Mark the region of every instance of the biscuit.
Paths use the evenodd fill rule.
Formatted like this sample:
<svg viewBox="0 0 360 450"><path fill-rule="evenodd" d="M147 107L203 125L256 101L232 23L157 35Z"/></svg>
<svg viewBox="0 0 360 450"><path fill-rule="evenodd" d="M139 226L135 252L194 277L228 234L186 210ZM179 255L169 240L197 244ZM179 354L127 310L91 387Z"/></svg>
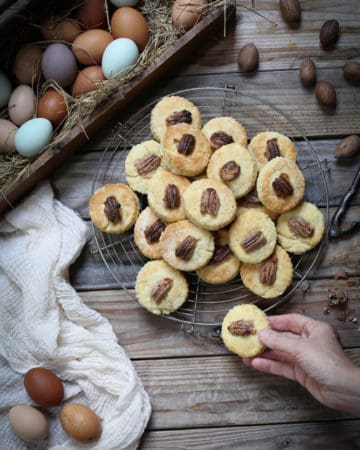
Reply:
<svg viewBox="0 0 360 450"><path fill-rule="evenodd" d="M286 213L280 215L277 221L277 225L278 239L281 246L287 251L298 255L307 252L316 246L321 240L324 234L325 227L323 214L321 212L315 205L308 202L303 202L296 208Z"/></svg>
<svg viewBox="0 0 360 450"><path fill-rule="evenodd" d="M215 247L213 256L208 264L204 267L196 271L198 276L207 283L216 284L224 283L232 280L239 274L240 262L233 254L228 244L229 238L229 232L225 229L214 231Z"/></svg>
<svg viewBox="0 0 360 450"><path fill-rule="evenodd" d="M161 169L154 174L149 183L148 190L148 202L153 211L158 217L166 222L175 222L186 218L185 212L183 206L183 193L187 187L189 187L191 183L187 178L173 174L171 172Z"/></svg>
<svg viewBox="0 0 360 450"><path fill-rule="evenodd" d="M166 130L167 126L179 123L187 123L196 129L201 129L201 117L199 109L190 101L180 96L168 96L161 99L154 107L151 112L150 125L154 139L160 142L162 139Z"/></svg>
<svg viewBox="0 0 360 450"><path fill-rule="evenodd" d="M240 270L241 277L244 285L252 292L264 298L274 298L282 295L292 282L293 274L293 268L291 260L288 254L278 245L277 245L273 254L263 262L256 264L243 263Z"/></svg>
<svg viewBox="0 0 360 450"><path fill-rule="evenodd" d="M160 153L160 144L153 140L148 140L132 147L125 160L125 173L127 182L132 189L143 194L147 194L149 181L154 174L163 166Z"/></svg>
<svg viewBox="0 0 360 450"><path fill-rule="evenodd" d="M229 232L229 245L235 255L240 261L253 264L258 263L266 259L273 253L276 243L277 235L275 225L269 217L265 213L254 210L249 210L243 214L239 215L231 226Z"/></svg>
<svg viewBox="0 0 360 450"><path fill-rule="evenodd" d="M188 297L188 284L183 274L179 271L169 266L166 262L161 260L157 261L150 261L145 264L139 272L136 279L135 289L137 298L140 304L149 311L154 314L169 314L181 307Z"/></svg>
<svg viewBox="0 0 360 450"><path fill-rule="evenodd" d="M183 197L183 202L186 215L193 223L202 228L209 230L217 230L222 228L229 224L235 216L236 212L236 202L231 190L223 183L215 179L201 179L193 182L184 192Z"/></svg>
<svg viewBox="0 0 360 450"><path fill-rule="evenodd" d="M254 155L257 161L257 166L259 171L269 161L275 157L283 157L295 161L297 156L296 148L293 142L286 136L277 132L270 131L266 131L258 134L252 138L249 144L249 148Z"/></svg>
<svg viewBox="0 0 360 450"><path fill-rule="evenodd" d="M166 224L153 213L150 207L146 207L140 214L134 226L134 239L135 243L143 255L152 259L161 259L160 245L159 243L160 237L166 226Z"/></svg>
<svg viewBox="0 0 360 450"><path fill-rule="evenodd" d="M205 171L211 154L211 150L210 145L205 135L199 130L194 129L191 125L184 123L179 124L167 127L163 138L161 142L161 154L166 164L170 171L176 174L186 176L195 176L200 174Z"/></svg>
<svg viewBox="0 0 360 450"><path fill-rule="evenodd" d="M256 162L254 156L249 152L245 146L235 143L232 144L224 145L211 156L207 169L207 174L208 178L215 178L226 184L232 191L236 199L244 196L251 191L255 184L257 176Z"/></svg>
<svg viewBox="0 0 360 450"><path fill-rule="evenodd" d="M258 334L259 330L269 329L270 325L267 317L265 313L255 305L251 304L242 304L234 307L227 313L222 322L222 339L225 346L232 352L243 358L254 357L262 353L265 349L265 347L259 339Z"/></svg>
<svg viewBox="0 0 360 450"><path fill-rule="evenodd" d="M106 233L120 234L130 229L134 224L139 214L140 205L136 194L125 184L120 183L116 184L107 184L98 189L91 197L89 203L89 213L92 221L97 228Z"/></svg>
<svg viewBox="0 0 360 450"><path fill-rule="evenodd" d="M265 213L275 222L279 214L269 210L263 206L258 198L257 194L256 187L245 196L237 200L237 210L236 215L239 215L249 210L250 209L254 209Z"/></svg>
<svg viewBox="0 0 360 450"><path fill-rule="evenodd" d="M205 266L209 262L213 255L214 249L214 237L209 231L199 228L188 220L183 220L167 226L160 239L160 249L162 257L168 264L177 269L187 271L193 271Z"/></svg>
<svg viewBox="0 0 360 450"><path fill-rule="evenodd" d="M303 174L295 162L281 157L277 157L268 162L260 171L257 182L257 191L259 199L266 208L272 211L280 213L289 211L299 204L303 198L305 187L305 182Z"/></svg>
<svg viewBox="0 0 360 450"><path fill-rule="evenodd" d="M232 143L237 143L246 146L247 144L247 133L245 128L242 124L232 117L215 117L217 118L210 119L204 126L202 130L207 137L211 145L212 151L216 151L217 150L224 145Z"/></svg>

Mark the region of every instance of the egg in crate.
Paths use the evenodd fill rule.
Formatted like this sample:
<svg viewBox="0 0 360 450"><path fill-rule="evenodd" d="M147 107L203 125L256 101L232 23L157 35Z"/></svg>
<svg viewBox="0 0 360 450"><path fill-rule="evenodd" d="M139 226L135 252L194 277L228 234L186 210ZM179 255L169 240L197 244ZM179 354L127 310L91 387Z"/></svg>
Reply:
<svg viewBox="0 0 360 450"><path fill-rule="evenodd" d="M36 105L36 97L31 87L27 85L20 85L13 91L9 99L8 106L8 112L10 120L17 125L21 125L32 118L34 114Z"/></svg>
<svg viewBox="0 0 360 450"><path fill-rule="evenodd" d="M60 15L51 15L41 24L40 30L42 35L45 40L52 40L65 41L71 43L81 32L81 28L78 22L71 18L65 18Z"/></svg>
<svg viewBox="0 0 360 450"><path fill-rule="evenodd" d="M178 28L183 28L187 30L191 29L199 20L202 12L207 3L207 0L176 0L173 5L172 10L172 20L174 25Z"/></svg>
<svg viewBox="0 0 360 450"><path fill-rule="evenodd" d="M139 55L138 47L135 42L130 39L126 38L119 38L111 42L105 50L102 60L102 68L105 78L109 79L114 78L122 72L130 67L135 64Z"/></svg>
<svg viewBox="0 0 360 450"><path fill-rule="evenodd" d="M37 82L41 76L41 62L43 51L40 47L32 44L25 44L19 48L16 54L13 67L13 71L17 79L20 83L30 85Z"/></svg>
<svg viewBox="0 0 360 450"><path fill-rule="evenodd" d="M61 123L68 115L68 110L66 100L64 95L54 89L49 89L41 96L38 102L37 109L37 116L50 120L55 127Z"/></svg>
<svg viewBox="0 0 360 450"><path fill-rule="evenodd" d="M18 127L10 121L5 119L0 119L0 153L12 153L16 151L15 144L15 135L18 129Z"/></svg>
<svg viewBox="0 0 360 450"><path fill-rule="evenodd" d="M54 79L63 89L71 85L75 79L77 71L76 59L70 49L65 45L61 43L56 43L48 46L45 51L42 58L41 65L42 72L46 80Z"/></svg>
<svg viewBox="0 0 360 450"><path fill-rule="evenodd" d="M25 157L31 158L35 156L47 145L48 145L52 137L53 129L51 122L47 119L43 118L34 118L22 124L15 134L15 146L18 153Z"/></svg>
<svg viewBox="0 0 360 450"><path fill-rule="evenodd" d="M112 32L115 38L120 38L124 37L133 40L137 45L140 52L143 51L149 40L149 31L147 22L144 16L140 12L133 8L129 7L123 7L116 10L111 17L111 26Z"/></svg>
<svg viewBox="0 0 360 450"><path fill-rule="evenodd" d="M117 7L130 6L134 6L140 1L138 0L110 0L110 1L113 5Z"/></svg>
<svg viewBox="0 0 360 450"><path fill-rule="evenodd" d="M100 64L102 59L103 54L106 48L114 39L112 35L108 32L104 30L98 29L93 29L80 34L74 41L72 45L72 50L75 57L78 62L85 65L91 65Z"/></svg>
<svg viewBox="0 0 360 450"><path fill-rule="evenodd" d="M9 79L5 73L0 68L0 108L6 105L7 105L9 99L12 91L12 88L11 83Z"/></svg>
<svg viewBox="0 0 360 450"><path fill-rule="evenodd" d="M106 23L105 0L84 0L80 5L77 11L77 16L81 24L85 29L102 28Z"/></svg>
<svg viewBox="0 0 360 450"><path fill-rule="evenodd" d="M15 434L21 439L30 443L37 443L43 440L48 436L49 430L47 419L45 417L39 410L27 405L16 405L11 408L9 412L9 422Z"/></svg>
<svg viewBox="0 0 360 450"><path fill-rule="evenodd" d="M94 91L98 88L98 83L106 79L105 78L101 66L88 66L81 70L78 74L72 86L72 96L75 97Z"/></svg>

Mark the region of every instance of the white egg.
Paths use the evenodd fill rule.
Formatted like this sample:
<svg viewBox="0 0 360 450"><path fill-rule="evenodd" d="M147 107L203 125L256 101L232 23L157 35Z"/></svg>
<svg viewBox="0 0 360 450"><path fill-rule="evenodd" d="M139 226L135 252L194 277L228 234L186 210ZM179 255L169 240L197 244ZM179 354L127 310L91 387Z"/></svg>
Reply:
<svg viewBox="0 0 360 450"><path fill-rule="evenodd" d="M108 79L113 78L120 74L121 72L135 64L135 63L139 55L138 47L133 40L126 38L119 38L110 43L106 48L102 58L102 68L104 76Z"/></svg>
<svg viewBox="0 0 360 450"><path fill-rule="evenodd" d="M11 83L9 79L5 73L0 69L0 108L6 105L7 105L9 99L11 94L12 88Z"/></svg>
<svg viewBox="0 0 360 450"><path fill-rule="evenodd" d="M111 3L117 7L128 6L135 6L138 2L140 0L110 0Z"/></svg>
<svg viewBox="0 0 360 450"><path fill-rule="evenodd" d="M47 119L43 118L35 118L24 123L17 131L15 137L15 147L20 155L30 158L36 156L50 141L52 136L53 130L51 122Z"/></svg>

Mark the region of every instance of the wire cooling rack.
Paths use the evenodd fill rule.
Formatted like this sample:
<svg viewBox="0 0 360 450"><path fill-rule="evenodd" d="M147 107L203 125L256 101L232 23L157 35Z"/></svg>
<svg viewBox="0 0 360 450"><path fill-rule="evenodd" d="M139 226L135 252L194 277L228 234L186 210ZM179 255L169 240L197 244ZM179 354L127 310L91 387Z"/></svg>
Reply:
<svg viewBox="0 0 360 450"><path fill-rule="evenodd" d="M314 149L297 123L271 104L255 96L242 93L232 86L223 88L209 87L189 89L169 94L182 96L193 102L200 110L203 123L214 117L223 116L231 116L238 120L246 127L249 139L261 131L277 131L291 137L298 149L298 164L302 170L306 181L305 199L324 209L326 228L328 223L328 198L326 181L324 174L325 170ZM306 278L317 262L325 243L325 237L321 244L315 249L303 256L292 256L294 271L294 279L292 284L282 296L272 300L265 300L253 294L243 286L240 277L226 284L212 285L202 281L195 273L186 273L189 286L189 297L184 306L172 314L163 317L189 325L219 326L228 310L237 304L244 303L255 303L268 313L290 299L296 290L306 285ZM93 191L107 183L121 182L126 183L124 168L126 156L133 145L152 138L150 127L150 113L158 99L138 111L125 123L121 123L116 126L111 140L101 157L93 185ZM136 301L134 289L137 273L147 260L139 251L135 245L131 231L121 235L113 235L101 232L93 226L94 238L97 250L120 288L124 289L130 297ZM146 206L146 196L139 196L142 208Z"/></svg>

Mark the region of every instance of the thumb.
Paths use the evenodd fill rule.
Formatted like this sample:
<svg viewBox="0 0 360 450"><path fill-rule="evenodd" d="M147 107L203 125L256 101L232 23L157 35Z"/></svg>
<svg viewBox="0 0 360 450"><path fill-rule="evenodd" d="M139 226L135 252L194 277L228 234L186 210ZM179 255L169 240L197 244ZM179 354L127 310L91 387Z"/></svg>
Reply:
<svg viewBox="0 0 360 450"><path fill-rule="evenodd" d="M294 334L294 337L290 336L289 333L284 333L278 332L270 329L267 329L259 331L259 337L261 342L269 348L273 350L277 350L283 352L294 354L299 350L299 340Z"/></svg>

